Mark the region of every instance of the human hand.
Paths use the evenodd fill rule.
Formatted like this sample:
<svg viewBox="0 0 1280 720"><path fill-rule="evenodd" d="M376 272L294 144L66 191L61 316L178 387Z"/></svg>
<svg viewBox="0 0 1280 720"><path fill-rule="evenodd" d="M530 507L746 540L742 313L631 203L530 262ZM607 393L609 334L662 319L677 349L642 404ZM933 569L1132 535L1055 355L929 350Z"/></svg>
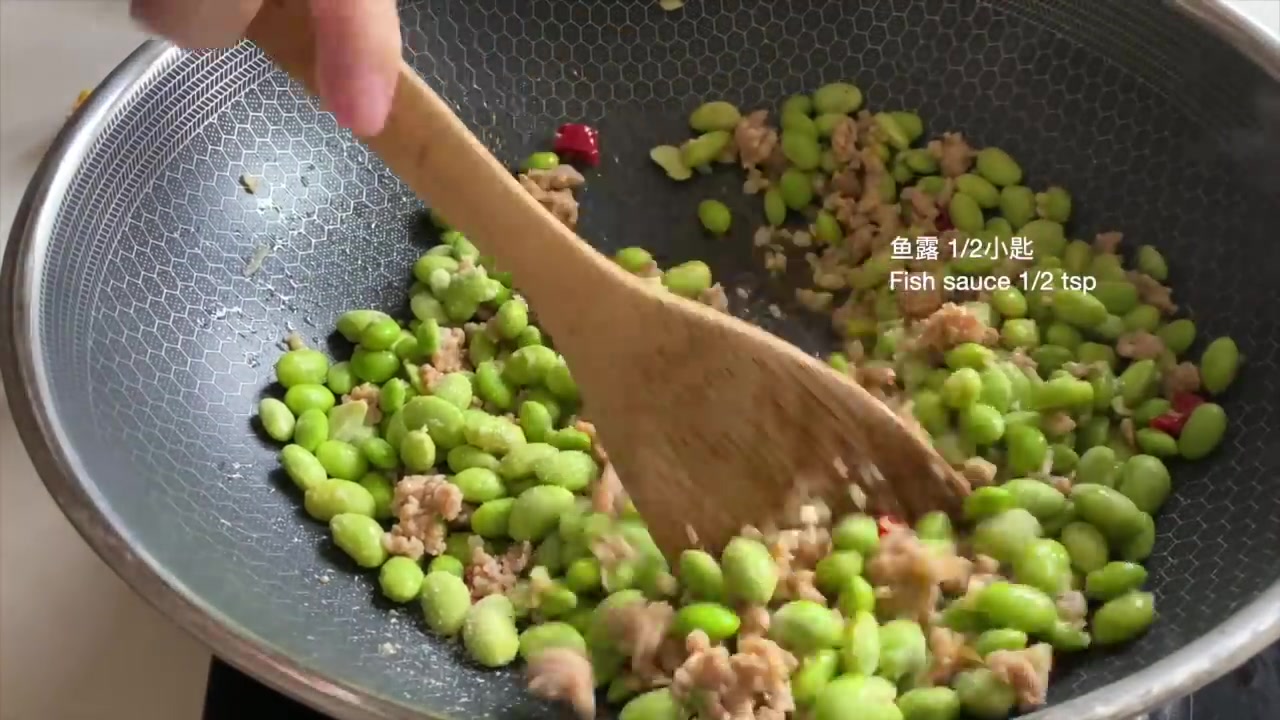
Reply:
<svg viewBox="0 0 1280 720"><path fill-rule="evenodd" d="M375 135L381 131L389 112L401 56L401 36L395 0L306 0L310 6L316 40L317 78L321 100L342 125L363 136ZM180 46L191 49L232 46L241 39L264 0L131 0L131 14L150 29Z"/></svg>

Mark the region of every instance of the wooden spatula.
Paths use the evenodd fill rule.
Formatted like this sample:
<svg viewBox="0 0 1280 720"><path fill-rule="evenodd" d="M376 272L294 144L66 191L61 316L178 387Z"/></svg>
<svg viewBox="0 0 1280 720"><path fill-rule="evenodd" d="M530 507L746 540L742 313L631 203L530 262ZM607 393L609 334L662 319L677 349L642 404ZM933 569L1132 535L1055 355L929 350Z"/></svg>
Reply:
<svg viewBox="0 0 1280 720"><path fill-rule="evenodd" d="M746 524L765 525L797 496L799 482L835 510L852 508L850 485L859 487L870 509L911 519L936 508L955 515L969 486L933 450L926 440L910 431L893 412L852 381L777 337L728 315L645 284L590 247L536 202L410 67L403 64L388 124L380 135L363 140L413 190L509 272L570 365L583 394L585 406L624 485L663 551L670 555L690 545L692 537L716 551ZM292 76L314 91L314 50L305 3L268 0L247 35Z"/></svg>

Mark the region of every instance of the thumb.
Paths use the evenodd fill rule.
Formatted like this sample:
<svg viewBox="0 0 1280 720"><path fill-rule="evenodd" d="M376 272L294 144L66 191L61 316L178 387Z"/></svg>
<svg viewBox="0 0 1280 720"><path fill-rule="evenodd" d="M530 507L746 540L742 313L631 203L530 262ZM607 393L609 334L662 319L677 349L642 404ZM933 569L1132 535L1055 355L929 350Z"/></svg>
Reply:
<svg viewBox="0 0 1280 720"><path fill-rule="evenodd" d="M233 46L242 38L245 30L261 6L261 0L130 0L130 15L152 31L185 48L198 49Z"/></svg>
<svg viewBox="0 0 1280 720"><path fill-rule="evenodd" d="M401 35L395 0L310 0L317 48L316 61L320 94L341 125L348 127L357 135L370 136L381 132L389 112L397 81L401 55Z"/></svg>

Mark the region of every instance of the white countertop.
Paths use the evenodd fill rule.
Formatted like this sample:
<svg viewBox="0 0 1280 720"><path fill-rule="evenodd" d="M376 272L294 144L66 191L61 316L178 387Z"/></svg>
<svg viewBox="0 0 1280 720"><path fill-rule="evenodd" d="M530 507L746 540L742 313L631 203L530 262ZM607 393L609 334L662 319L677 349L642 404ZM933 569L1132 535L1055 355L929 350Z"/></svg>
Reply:
<svg viewBox="0 0 1280 720"><path fill-rule="evenodd" d="M139 599L88 549L43 489L19 441L7 405L0 403L0 615L4 640L0 647L0 720L197 720L200 716L209 657L206 650ZM93 86L144 39L128 21L123 0L0 0L0 245L6 242L13 213L45 148L80 91ZM1280 36L1280 0L1239 0L1240 9Z"/></svg>

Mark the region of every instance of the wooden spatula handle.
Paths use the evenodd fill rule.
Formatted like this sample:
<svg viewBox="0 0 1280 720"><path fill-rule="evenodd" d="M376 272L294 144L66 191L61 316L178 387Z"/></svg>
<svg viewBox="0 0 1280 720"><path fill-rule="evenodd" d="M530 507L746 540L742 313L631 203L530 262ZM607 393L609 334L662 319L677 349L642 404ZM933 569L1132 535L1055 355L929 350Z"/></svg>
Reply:
<svg viewBox="0 0 1280 720"><path fill-rule="evenodd" d="M556 338L573 334L573 328L556 327L556 320L575 317L584 303L590 304L592 294L638 281L602 257L544 209L473 135L440 96L427 85L411 66L402 61L396 90L387 125L378 136L362 139L405 184L470 238L500 269L512 272L520 290L543 314L546 327ZM306 3L301 0L267 0L246 36L311 92L316 93L315 47ZM565 287L564 277L576 277L581 287Z"/></svg>

